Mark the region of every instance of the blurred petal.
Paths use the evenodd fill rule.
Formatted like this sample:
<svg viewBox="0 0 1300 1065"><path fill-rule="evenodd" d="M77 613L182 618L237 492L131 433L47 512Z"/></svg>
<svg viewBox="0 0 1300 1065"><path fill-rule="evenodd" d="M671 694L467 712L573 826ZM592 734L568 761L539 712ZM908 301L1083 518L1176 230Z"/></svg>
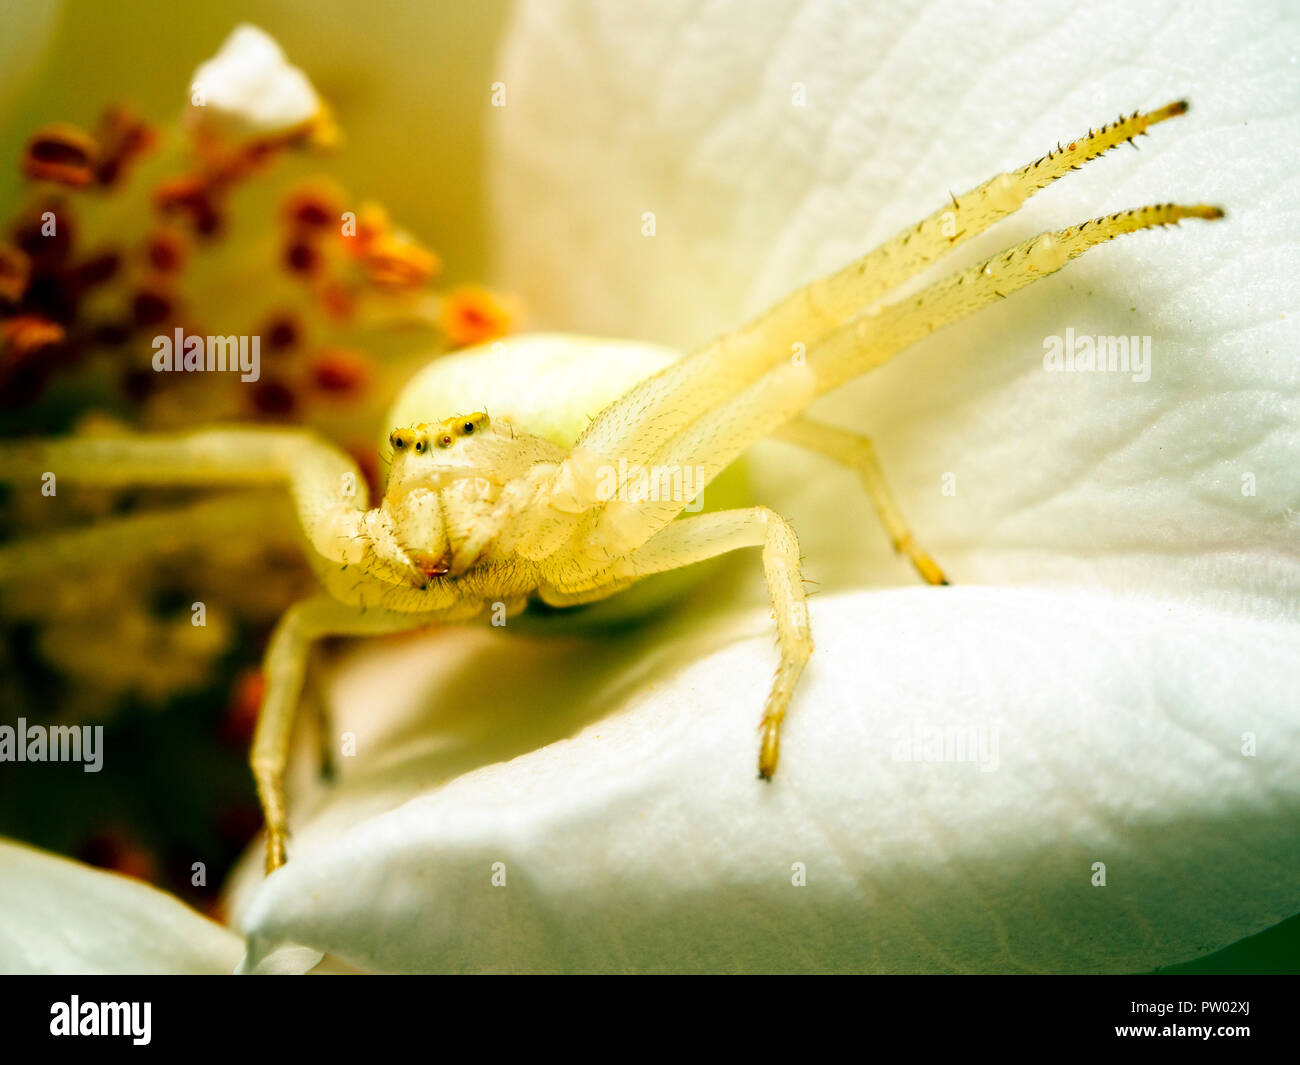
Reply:
<svg viewBox="0 0 1300 1065"><path fill-rule="evenodd" d="M233 973L243 951L242 941L228 930L193 911L173 897L132 878L106 872L18 844L0 840L0 973L108 974L165 973Z"/></svg>
<svg viewBox="0 0 1300 1065"><path fill-rule="evenodd" d="M52 34L63 5L55 0L9 0L0 11L0 119L5 119L12 108L14 98L33 76L45 54L45 48Z"/></svg>
<svg viewBox="0 0 1300 1065"><path fill-rule="evenodd" d="M769 786L755 779L756 726L774 659L769 618L758 612L726 627L684 613L667 627L613 641L536 640L460 630L370 652L343 673L334 697L365 758L311 822L297 828L290 863L243 898L253 959L282 943L299 943L367 968L392 971L704 970L1045 971L1142 970L1205 953L1272 924L1300 908L1300 783L1293 760L1300 728L1289 702L1300 637L1295 627L1103 593L952 589L864 593L813 600L818 647L788 722L781 771ZM973 739L965 761L926 749L935 729ZM1106 887L1093 886L1098 861L1105 864ZM807 886L792 885L802 862ZM1247 732L1257 753L1242 755Z"/></svg>

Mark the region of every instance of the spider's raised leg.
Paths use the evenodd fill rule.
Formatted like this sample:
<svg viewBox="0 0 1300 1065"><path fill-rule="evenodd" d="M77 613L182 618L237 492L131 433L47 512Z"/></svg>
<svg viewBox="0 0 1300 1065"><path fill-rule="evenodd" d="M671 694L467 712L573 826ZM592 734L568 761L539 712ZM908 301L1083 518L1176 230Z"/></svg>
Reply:
<svg viewBox="0 0 1300 1065"><path fill-rule="evenodd" d="M370 608L365 610L322 595L299 602L283 614L272 635L264 659L265 693L255 732L250 761L266 823L267 871L272 871L284 863L288 830L284 789L284 781L294 717L302 687L308 654L313 641L329 635L379 635L411 630L427 624L435 617Z"/></svg>
<svg viewBox="0 0 1300 1065"><path fill-rule="evenodd" d="M756 318L646 380L606 410L589 426L579 443L610 459L624 458L631 464L645 463L687 424L779 363L789 361L795 344L808 350L960 244L1013 213L1035 192L1112 148L1145 133L1150 126L1187 111L1186 102L1179 101L1154 111L1122 117L1016 170L995 176L840 270L798 290Z"/></svg>
<svg viewBox="0 0 1300 1065"><path fill-rule="evenodd" d="M17 484L27 480L38 491L45 473L54 473L55 481L104 487L136 485L174 485L200 487L212 485L284 484L289 487L306 538L320 555L338 562L353 561L349 553L360 549L355 535L367 502L367 488L355 463L340 451L305 431L232 427L179 434L155 434L114 437L73 437L0 444L0 481Z"/></svg>
<svg viewBox="0 0 1300 1065"><path fill-rule="evenodd" d="M807 366L786 363L729 398L678 434L655 458L648 475L654 481L662 480L661 474L681 473L684 486L687 472L695 495L756 441L768 435L805 409L814 394L816 379ZM588 551L593 559L622 557L641 547L673 520L692 499L661 491L646 500L628 492L606 502L588 536ZM629 475L638 469L629 465Z"/></svg>
<svg viewBox="0 0 1300 1065"><path fill-rule="evenodd" d="M854 320L808 352L807 365L817 376L817 394L824 394L879 366L923 338L1062 268L1066 263L1091 248L1122 235L1153 227L1175 224L1186 218L1213 220L1223 217L1222 209L1206 205L1159 204L1137 208L1089 220L1062 230L1043 233L930 285L917 294Z"/></svg>
<svg viewBox="0 0 1300 1065"><path fill-rule="evenodd" d="M701 475L694 482L701 488L752 444L802 413L812 400L877 367L921 339L1054 272L1090 248L1121 235L1190 218L1218 219L1223 211L1212 206L1164 204L1124 211L1038 236L931 285L918 294L851 321L808 352L804 366L783 361L748 386L713 394L711 408L677 431L651 452L650 462L662 468L693 464ZM622 555L641 544L676 517L686 501L664 500L633 502L623 496L606 504L594 527L593 545ZM606 410L625 406L625 396Z"/></svg>
<svg viewBox="0 0 1300 1065"><path fill-rule="evenodd" d="M761 546L763 565L777 627L780 659L760 727L762 732L758 767L761 777L771 778L779 759L779 728L792 699L794 689L813 648L797 538L791 526L774 511L761 507L708 513L672 522L636 551L613 566L604 579L636 578L674 569L746 547Z"/></svg>
<svg viewBox="0 0 1300 1065"><path fill-rule="evenodd" d="M785 424L774 434L777 438L815 452L842 464L858 474L890 538L895 550L906 555L924 580L931 585L944 585L948 582L939 566L917 543L890 490L876 456L871 440L864 436L806 418L798 417Z"/></svg>

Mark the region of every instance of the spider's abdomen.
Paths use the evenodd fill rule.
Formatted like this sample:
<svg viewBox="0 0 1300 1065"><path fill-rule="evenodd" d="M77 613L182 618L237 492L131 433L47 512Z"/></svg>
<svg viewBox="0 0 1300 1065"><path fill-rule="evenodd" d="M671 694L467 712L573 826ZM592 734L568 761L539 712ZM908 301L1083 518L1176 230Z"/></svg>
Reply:
<svg viewBox="0 0 1300 1065"><path fill-rule="evenodd" d="M679 358L674 350L650 344L558 334L534 334L513 337L440 357L416 374L405 386L392 407L384 430L385 434L395 427L440 421L455 415L485 410L492 418L503 418L568 450L599 411L642 380Z"/></svg>

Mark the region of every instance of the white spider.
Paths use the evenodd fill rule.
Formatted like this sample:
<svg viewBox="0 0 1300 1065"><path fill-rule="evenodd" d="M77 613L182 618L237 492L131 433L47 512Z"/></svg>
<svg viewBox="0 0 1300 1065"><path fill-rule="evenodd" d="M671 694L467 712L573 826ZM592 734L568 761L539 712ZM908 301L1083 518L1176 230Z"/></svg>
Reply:
<svg viewBox="0 0 1300 1065"><path fill-rule="evenodd" d="M340 450L304 431L217 427L183 434L22 442L0 446L0 479L35 484L43 474L100 486L288 483L305 545L325 591L290 608L278 624L265 657L266 690L250 758L267 824L267 869L284 862L287 826L283 784L291 726L311 641L330 634L377 634L478 617L495 608L517 614L534 598L561 608L602 600L647 577L745 547L760 546L779 637L780 661L761 722L758 774L769 779L777 767L780 725L812 646L796 536L783 518L763 506L681 516L695 494L759 439L771 435L842 462L859 473L891 538L929 583L946 583L941 571L914 540L889 493L869 439L802 417L811 401L888 360L918 340L1059 269L1077 254L1121 234L1186 218L1219 219L1219 208L1166 204L1137 208L1041 235L892 303L884 297L928 265L1020 207L1030 195L1078 166L1187 108L1181 101L1152 112L1123 117L1017 170L998 175L833 275L800 289L756 319L689 356L666 363L650 349L571 338L573 357L584 372L615 384L612 398L577 436L556 428L553 412L520 388L511 410L488 413L464 405L467 393L485 393L494 374L536 380L527 337L435 361L408 385L394 408L404 423L389 438L394 453L384 498L370 510L358 469ZM177 521L144 516L0 550L0 579L58 566L72 556L106 561L140 549L141 536L175 534ZM256 506L249 496L204 503L204 520L225 531L219 514ZM691 488L663 491L656 470L694 472ZM651 471L649 493L631 484Z"/></svg>

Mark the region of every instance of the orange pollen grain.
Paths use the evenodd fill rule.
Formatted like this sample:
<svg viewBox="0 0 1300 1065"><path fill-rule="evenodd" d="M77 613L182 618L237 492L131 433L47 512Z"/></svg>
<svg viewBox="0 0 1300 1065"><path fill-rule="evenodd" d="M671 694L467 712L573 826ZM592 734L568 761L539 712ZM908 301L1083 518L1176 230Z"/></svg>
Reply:
<svg viewBox="0 0 1300 1065"><path fill-rule="evenodd" d="M440 271L441 263L437 255L414 242L388 237L375 241L365 256L364 263L368 279L374 284L383 288L414 288L424 285Z"/></svg>
<svg viewBox="0 0 1300 1065"><path fill-rule="evenodd" d="M283 263L290 273L308 276L313 276L319 273L324 265L324 257L308 240L291 240L283 251Z"/></svg>
<svg viewBox="0 0 1300 1065"><path fill-rule="evenodd" d="M320 287L317 294L321 307L329 318L338 321L344 321L350 319L356 311L357 301L356 293L344 283L337 281L328 281Z"/></svg>
<svg viewBox="0 0 1300 1065"><path fill-rule="evenodd" d="M312 230L323 230L337 223L343 212L335 190L320 184L308 184L293 190L285 201L284 216L291 226Z"/></svg>
<svg viewBox="0 0 1300 1065"><path fill-rule="evenodd" d="M27 142L22 159L22 171L26 177L35 180L45 180L76 187L85 187L93 182L100 149L93 138L75 127L58 123L38 130Z"/></svg>
<svg viewBox="0 0 1300 1065"><path fill-rule="evenodd" d="M285 313L273 317L262 327L261 334L269 351L276 352L286 352L297 346L303 329L292 315Z"/></svg>
<svg viewBox="0 0 1300 1065"><path fill-rule="evenodd" d="M367 357L360 352L341 348L328 348L321 351L312 362L311 371L314 382L321 391L337 394L348 394L357 392L365 386L371 375L371 366Z"/></svg>
<svg viewBox="0 0 1300 1065"><path fill-rule="evenodd" d="M10 245L2 245L0 249L0 298L15 303L21 299L27 288L31 274L31 258L19 249Z"/></svg>
<svg viewBox="0 0 1300 1065"><path fill-rule="evenodd" d="M36 315L19 315L0 322L0 350L7 356L18 360L46 347L59 343L66 337L62 326Z"/></svg>
<svg viewBox="0 0 1300 1065"><path fill-rule="evenodd" d="M514 311L506 299L482 286L466 285L454 289L446 295L440 320L440 324L450 343L456 347L468 346L497 338L508 333L513 323Z"/></svg>
<svg viewBox="0 0 1300 1065"><path fill-rule="evenodd" d="M159 229L150 234L147 241L146 254L151 267L163 273L173 273L183 268L187 258L187 247L185 242L177 232L171 230Z"/></svg>
<svg viewBox="0 0 1300 1065"><path fill-rule="evenodd" d="M186 217L196 232L205 236L214 233L220 224L215 192L202 177L195 175L185 175L160 182L153 190L153 201L156 208L165 215L179 214Z"/></svg>
<svg viewBox="0 0 1300 1065"><path fill-rule="evenodd" d="M124 106L113 106L103 113L96 129L96 138L101 150L95 176L99 184L107 187L115 184L137 157L152 149L157 139L154 130Z"/></svg>

